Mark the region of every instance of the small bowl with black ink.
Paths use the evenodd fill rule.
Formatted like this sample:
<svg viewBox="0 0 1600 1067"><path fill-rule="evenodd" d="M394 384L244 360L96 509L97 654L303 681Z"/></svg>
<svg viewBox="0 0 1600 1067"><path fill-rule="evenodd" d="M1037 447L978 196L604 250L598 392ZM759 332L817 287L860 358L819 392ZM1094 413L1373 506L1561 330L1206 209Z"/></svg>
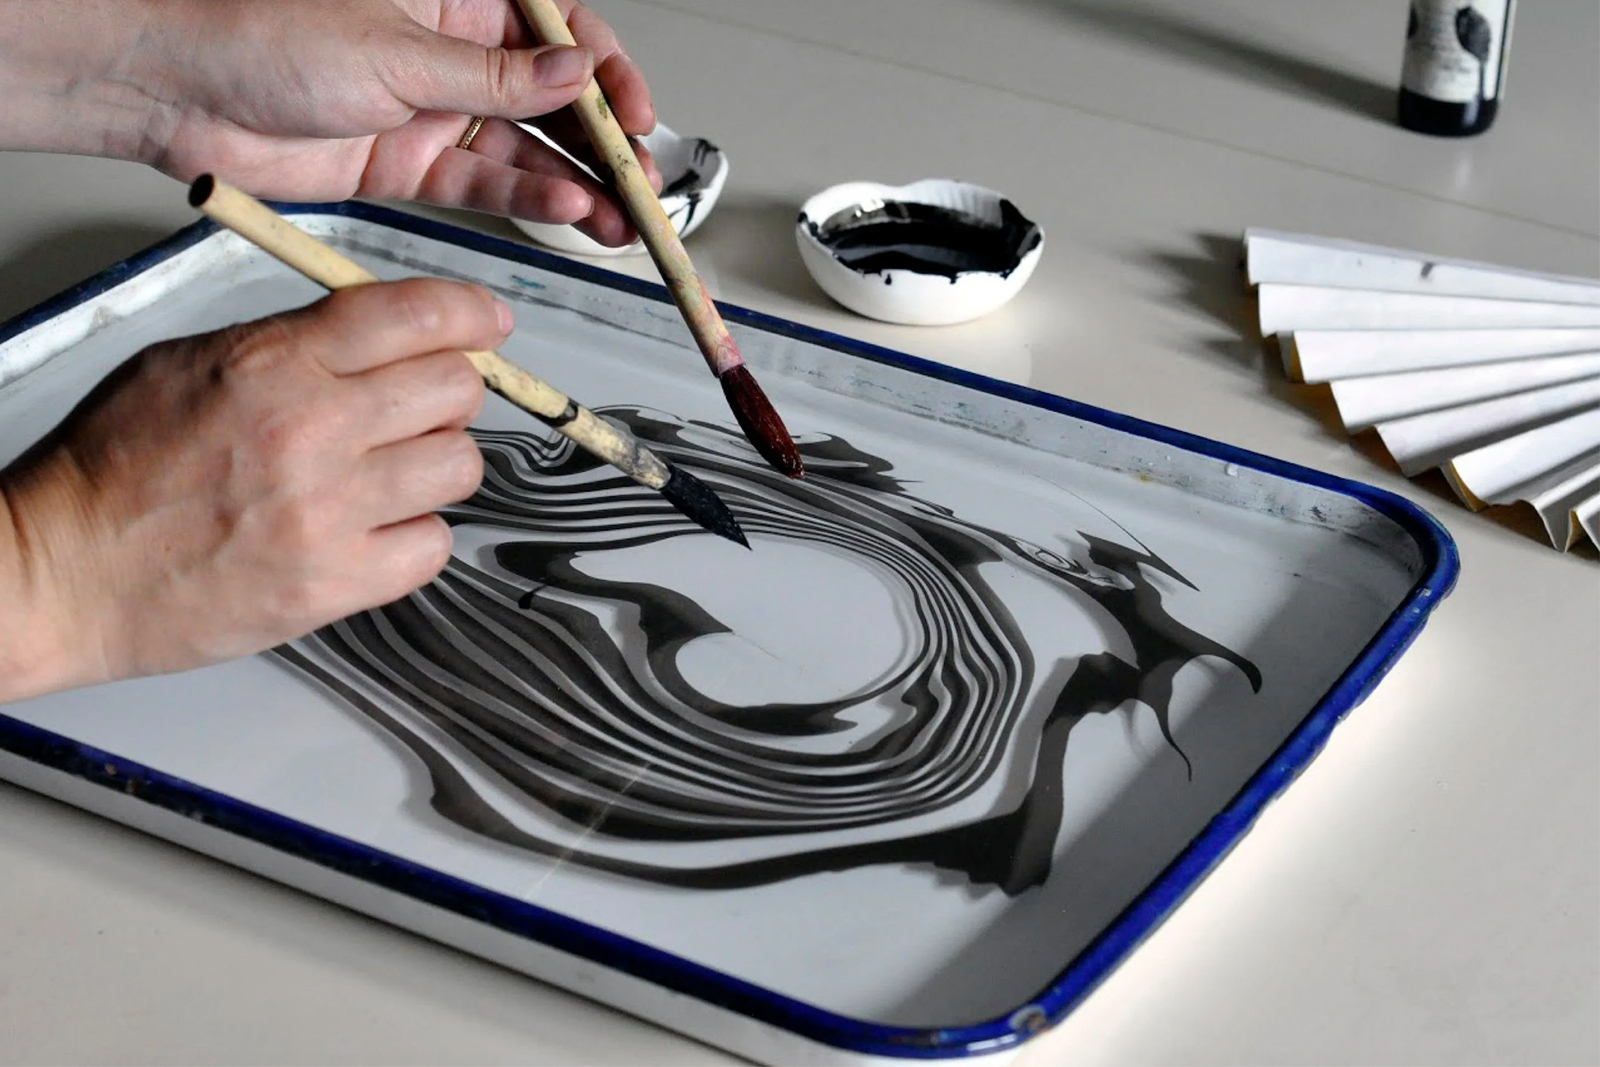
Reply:
<svg viewBox="0 0 1600 1067"><path fill-rule="evenodd" d="M815 195L801 207L795 235L806 268L824 291L843 306L871 318L900 324L945 325L972 320L996 310L1015 296L1029 279L1043 251L1043 231L1001 193L968 183L939 179L929 179L898 187L866 182L840 184Z"/></svg>
<svg viewBox="0 0 1600 1067"><path fill-rule="evenodd" d="M639 140L654 157L663 179L660 202L679 236L685 236L698 227L709 214L725 186L729 169L728 157L716 146L703 138L682 136L659 122L654 130ZM511 218L512 224L537 243L560 251L590 256L616 256L642 253L646 251L640 239L621 247L604 246L592 240L572 226L545 224ZM524 125L525 129L549 144L554 145L540 130ZM585 171L592 174L592 170L574 160Z"/></svg>

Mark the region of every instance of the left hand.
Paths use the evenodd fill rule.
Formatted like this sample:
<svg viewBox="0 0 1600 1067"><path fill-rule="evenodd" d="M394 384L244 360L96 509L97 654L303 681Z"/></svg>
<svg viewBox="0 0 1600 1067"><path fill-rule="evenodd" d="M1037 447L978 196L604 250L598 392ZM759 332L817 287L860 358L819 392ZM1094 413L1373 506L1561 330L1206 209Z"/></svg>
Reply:
<svg viewBox="0 0 1600 1067"><path fill-rule="evenodd" d="M540 47L511 0L162 0L145 6L147 21L124 67L152 103L145 141L146 162L185 182L209 170L258 195L294 200L339 200L354 196L415 200L546 222L575 224L600 243L618 245L634 238L625 211L605 188L509 119L532 119L578 159L594 157L569 105L595 73L624 131L637 137L654 129L655 113L644 79L606 23L575 0L557 0L580 48ZM473 114L491 116L466 151L456 148ZM659 174L641 148L644 167L659 189Z"/></svg>
<svg viewBox="0 0 1600 1067"><path fill-rule="evenodd" d="M482 473L482 453L465 431L484 401L484 383L460 350L493 348L511 328L511 313L483 289L438 279L413 278L338 291L305 309L149 347L100 384L58 429L0 477L0 702L70 687L201 666L268 648L344 616L395 600L435 577L451 555L451 528L433 511L474 493Z"/></svg>

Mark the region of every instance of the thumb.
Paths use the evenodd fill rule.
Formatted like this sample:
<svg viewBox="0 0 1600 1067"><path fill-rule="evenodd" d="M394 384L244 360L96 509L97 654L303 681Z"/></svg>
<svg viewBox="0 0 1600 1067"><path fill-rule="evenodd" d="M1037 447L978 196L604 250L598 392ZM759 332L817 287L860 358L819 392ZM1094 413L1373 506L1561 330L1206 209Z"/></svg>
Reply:
<svg viewBox="0 0 1600 1067"><path fill-rule="evenodd" d="M392 90L409 105L418 109L514 119L523 119L545 114L574 102L593 76L593 55L587 48L559 46L519 49L488 47L440 34L423 34L397 69L391 69Z"/></svg>

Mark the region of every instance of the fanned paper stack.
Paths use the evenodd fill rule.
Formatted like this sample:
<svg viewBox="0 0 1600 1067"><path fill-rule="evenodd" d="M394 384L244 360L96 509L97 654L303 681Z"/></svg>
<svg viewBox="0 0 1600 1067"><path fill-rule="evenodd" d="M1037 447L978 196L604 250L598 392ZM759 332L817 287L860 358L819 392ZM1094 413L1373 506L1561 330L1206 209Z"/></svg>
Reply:
<svg viewBox="0 0 1600 1067"><path fill-rule="evenodd" d="M1565 552L1585 537L1600 547L1600 280L1541 274L1320 237L1252 229L1244 237L1247 277L1257 289L1261 335L1276 336L1290 380L1328 384L1347 432L1373 430L1407 477L1438 466L1462 501L1475 511L1491 505L1527 502L1537 511L1553 545Z"/></svg>

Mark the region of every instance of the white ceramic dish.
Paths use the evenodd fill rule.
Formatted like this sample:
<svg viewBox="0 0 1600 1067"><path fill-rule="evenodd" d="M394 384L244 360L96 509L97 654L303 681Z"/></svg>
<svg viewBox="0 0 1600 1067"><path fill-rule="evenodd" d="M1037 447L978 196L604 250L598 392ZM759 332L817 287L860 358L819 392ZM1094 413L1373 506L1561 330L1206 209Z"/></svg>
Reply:
<svg viewBox="0 0 1600 1067"><path fill-rule="evenodd" d="M640 140L654 156L663 178L662 204L677 233L684 237L699 227L711 212L725 185L729 171L728 157L719 148L703 138L682 136L659 122L654 131ZM571 226L546 224L511 218L514 226L540 245L567 253L607 257L645 253L643 242L636 240L627 246L613 247L601 245ZM551 144L550 140L534 127L524 126L529 132Z"/></svg>
<svg viewBox="0 0 1600 1067"><path fill-rule="evenodd" d="M813 196L802 206L795 235L805 266L822 289L842 305L868 317L901 324L944 325L972 320L996 310L1014 297L1030 278L1043 251L1044 231L1025 217L1000 193L975 185L943 179L929 179L898 187L859 181L835 186ZM916 223L907 213L925 208L945 215L947 220L935 251L938 262L919 256L843 247L835 240L841 233L871 221ZM947 221L960 216L977 222L972 226L950 226Z"/></svg>

